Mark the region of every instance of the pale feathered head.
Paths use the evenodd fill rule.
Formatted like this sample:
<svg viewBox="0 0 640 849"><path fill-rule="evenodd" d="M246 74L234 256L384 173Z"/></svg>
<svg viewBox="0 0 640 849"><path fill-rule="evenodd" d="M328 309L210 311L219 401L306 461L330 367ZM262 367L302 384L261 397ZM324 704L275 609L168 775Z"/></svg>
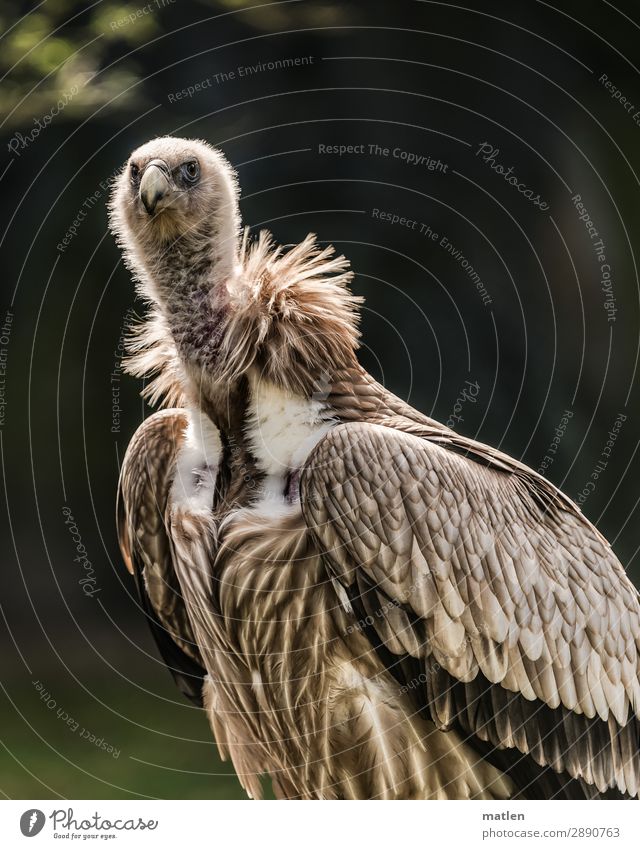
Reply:
<svg viewBox="0 0 640 849"><path fill-rule="evenodd" d="M167 137L161 137L148 142L133 152L115 183L110 204L110 225L125 255L125 260L143 283L145 276L156 276L167 254L176 246L193 257L203 252L227 271L235 259L240 224L237 181L235 173L221 152L202 141Z"/></svg>

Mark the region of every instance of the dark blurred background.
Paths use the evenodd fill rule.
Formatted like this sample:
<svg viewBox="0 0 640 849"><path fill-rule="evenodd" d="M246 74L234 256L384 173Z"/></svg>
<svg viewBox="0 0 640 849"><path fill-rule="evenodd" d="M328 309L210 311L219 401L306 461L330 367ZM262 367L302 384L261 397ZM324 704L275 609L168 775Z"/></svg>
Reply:
<svg viewBox="0 0 640 849"><path fill-rule="evenodd" d="M2 303L0 307L0 434L6 508L2 515L2 688L0 791L8 797L243 797L230 768L219 761L203 714L182 700L158 657L117 549L113 505L120 462L132 432L149 411L139 397L139 383L120 372L122 333L130 311L143 312L105 223L109 181L133 149L156 134L200 137L222 148L240 175L243 220L255 231L267 226L282 243L295 243L311 230L349 256L356 273L354 289L365 297L363 361L388 387L428 413L529 463L564 489L601 528L638 584L638 556L638 393L640 198L640 77L636 65L640 12L632 2L501 3L484 0L468 8L443 2L252 2L248 0L153 0L146 4L52 0L38 5L4 0L0 14Z"/></svg>

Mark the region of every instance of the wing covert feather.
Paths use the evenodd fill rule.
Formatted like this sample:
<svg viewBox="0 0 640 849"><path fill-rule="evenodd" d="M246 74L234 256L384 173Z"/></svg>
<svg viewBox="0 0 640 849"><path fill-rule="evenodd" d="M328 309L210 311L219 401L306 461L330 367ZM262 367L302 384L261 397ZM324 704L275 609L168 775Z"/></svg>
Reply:
<svg viewBox="0 0 640 849"><path fill-rule="evenodd" d="M181 692L194 702L201 704L202 679L205 673L173 565L170 542L165 525L165 512L178 449L181 445L187 421L184 410L167 409L156 413L145 420L131 439L122 466L119 484L116 514L119 543L125 563L134 576L141 604L158 647Z"/></svg>
<svg viewBox="0 0 640 849"><path fill-rule="evenodd" d="M304 518L318 540L335 575L352 592L359 587L358 574L387 600L373 615L374 626L389 649L435 663L457 687L456 699L445 697L431 681L430 709L443 726L465 714L464 726L478 733L478 718L465 709L465 699L474 697L474 683L485 681L486 699L493 700L494 742L530 751L538 763L561 763L576 777L637 794L640 770L638 747L640 608L637 593L606 541L566 497L522 464L459 435L430 437L430 431L407 433L380 425L358 423L335 426L316 447L300 477ZM541 702L564 728L564 740L586 734L590 745L574 746L589 758L597 735L605 733L599 749L610 748L612 774L592 774L576 752L553 755L553 733L545 745L532 743L533 728L510 730L509 723L519 708L509 705L509 691L525 702ZM540 726L542 721L531 708L526 711L526 723ZM634 752L632 764L624 763L619 745ZM630 739L614 743L622 728Z"/></svg>

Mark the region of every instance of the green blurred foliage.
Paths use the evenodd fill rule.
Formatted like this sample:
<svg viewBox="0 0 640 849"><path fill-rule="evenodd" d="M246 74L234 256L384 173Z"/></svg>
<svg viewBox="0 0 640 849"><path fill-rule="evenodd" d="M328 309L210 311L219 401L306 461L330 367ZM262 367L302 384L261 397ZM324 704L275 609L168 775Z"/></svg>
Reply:
<svg viewBox="0 0 640 849"><path fill-rule="evenodd" d="M141 66L134 56L135 48L144 45L146 49L161 49L161 38L169 33L163 21L181 0L156 0L138 3L98 2L90 6L77 0L50 0L35 6L14 0L4 0L0 26L4 33L0 55L0 76L4 78L0 117L6 128L20 128L31 123L33 116L45 115L62 95L77 89L62 113L67 120L78 120L105 106L125 113L148 104L141 75ZM245 20L248 26L267 31L285 30L299 26L315 27L334 26L346 22L353 16L338 3L283 5L274 4L261 8L250 0L200 0L203 14L209 9L219 14L247 9ZM125 62L111 63L122 46L132 51Z"/></svg>
<svg viewBox="0 0 640 849"><path fill-rule="evenodd" d="M118 101L118 109L140 105L142 99L135 87L138 77L138 69L134 60L125 68L109 68L108 63L112 41L139 44L159 32L159 23L154 15L146 15L129 25L113 28L111 23L136 12L136 4L100 3L87 10L86 4L67 0L53 0L40 5L30 14L19 15L24 4L11 0L5 0L3 13L6 30L0 52L0 73L8 78L3 82L2 119L8 127L20 127L30 123L33 115L45 115L62 95L77 90L62 113L67 120L75 120L89 114L101 106Z"/></svg>

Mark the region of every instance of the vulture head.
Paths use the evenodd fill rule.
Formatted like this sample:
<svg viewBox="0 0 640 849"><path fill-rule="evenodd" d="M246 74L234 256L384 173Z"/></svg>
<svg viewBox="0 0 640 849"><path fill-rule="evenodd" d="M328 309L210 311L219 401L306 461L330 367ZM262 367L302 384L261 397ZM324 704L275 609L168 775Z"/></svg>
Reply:
<svg viewBox="0 0 640 849"><path fill-rule="evenodd" d="M203 141L160 136L146 143L133 152L117 179L110 204L110 224L124 252L126 262L141 282L157 282L157 271L174 265L173 256L178 251L183 265L192 271L203 264L216 265L219 274L228 272L236 261L239 226L238 192L236 176L223 154ZM147 291L154 300L163 293Z"/></svg>

